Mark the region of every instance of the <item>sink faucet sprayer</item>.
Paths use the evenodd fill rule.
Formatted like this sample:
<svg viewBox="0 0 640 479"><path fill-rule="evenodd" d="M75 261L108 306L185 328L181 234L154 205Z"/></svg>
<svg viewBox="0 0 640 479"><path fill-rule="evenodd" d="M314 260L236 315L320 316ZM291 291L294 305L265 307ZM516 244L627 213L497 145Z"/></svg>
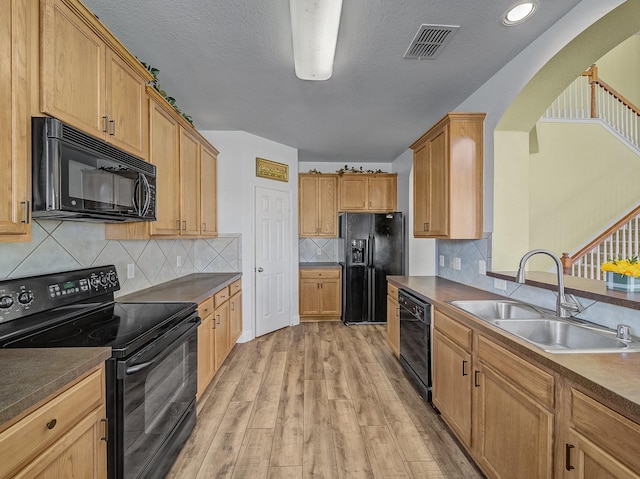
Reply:
<svg viewBox="0 0 640 479"><path fill-rule="evenodd" d="M529 258L536 254L544 254L549 256L555 261L557 272L558 294L556 306L556 315L562 318L567 318L571 316L571 312L580 312L584 310L576 298L571 295L565 295L564 288L563 267L560 259L556 254L549 250L541 249L536 249L528 252L521 258L516 278L516 281L523 284L525 283L525 265Z"/></svg>

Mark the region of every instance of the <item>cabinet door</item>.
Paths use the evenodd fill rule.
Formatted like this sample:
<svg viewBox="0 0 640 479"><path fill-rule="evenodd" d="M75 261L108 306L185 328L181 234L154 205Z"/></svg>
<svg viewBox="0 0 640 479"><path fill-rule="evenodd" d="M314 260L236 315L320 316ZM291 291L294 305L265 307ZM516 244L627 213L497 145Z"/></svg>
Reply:
<svg viewBox="0 0 640 479"><path fill-rule="evenodd" d="M321 308L319 287L320 283L317 279L300 279L299 285L299 313L301 316L306 315L315 315L320 314Z"/></svg>
<svg viewBox="0 0 640 479"><path fill-rule="evenodd" d="M107 478L105 430L106 424L104 420L105 414L103 408L99 408L90 413L58 441L52 445L13 478L18 479L33 478L37 479L68 478L88 478L103 479Z"/></svg>
<svg viewBox="0 0 640 479"><path fill-rule="evenodd" d="M368 209L372 211L395 211L397 207L397 176L375 176L369 177L368 195L369 193Z"/></svg>
<svg viewBox="0 0 640 479"><path fill-rule="evenodd" d="M105 118L105 43L61 0L42 0L41 5L41 107L43 111L92 135L103 138L106 131Z"/></svg>
<svg viewBox="0 0 640 479"><path fill-rule="evenodd" d="M319 185L317 175L310 176L304 175L300 175L299 180L299 235L303 237L316 237L319 233L318 219L319 203Z"/></svg>
<svg viewBox="0 0 640 479"><path fill-rule="evenodd" d="M129 65L110 49L106 47L105 54L105 68L106 72L105 93L105 110L108 117L108 125L106 139L118 147L146 160L147 158L147 106L144 81Z"/></svg>
<svg viewBox="0 0 640 479"><path fill-rule="evenodd" d="M226 357L230 349L229 345L230 341L229 312L229 301L226 301L216 308L214 313L215 325L215 370L218 370Z"/></svg>
<svg viewBox="0 0 640 479"><path fill-rule="evenodd" d="M213 237L217 236L217 156L207 148L201 147L200 168L201 202L200 207L201 220L200 223L200 235L206 237Z"/></svg>
<svg viewBox="0 0 640 479"><path fill-rule="evenodd" d="M433 339L433 403L440 411L442 416L468 448L471 444L472 421L471 417L472 395L472 372L471 355L453 342L438 330L435 328Z"/></svg>
<svg viewBox="0 0 640 479"><path fill-rule="evenodd" d="M357 175L343 175L339 180L339 211L366 211L368 208L368 177L363 176Z"/></svg>
<svg viewBox="0 0 640 479"><path fill-rule="evenodd" d="M0 197L0 241L30 241L30 226L29 222L31 193L30 162L29 154L30 136L29 91L28 63L29 57L29 12L30 2L4 1L0 7L0 56L3 60L0 70L0 100L3 106L0 110L0 120L4 133L0 138L0 182L2 186Z"/></svg>
<svg viewBox="0 0 640 479"><path fill-rule="evenodd" d="M387 339L396 357L399 357L399 306L397 300L388 295L387 298Z"/></svg>
<svg viewBox="0 0 640 479"><path fill-rule="evenodd" d="M413 222L414 237L421 237L428 236L428 224L430 221L427 207L429 203L430 186L426 183L429 176L428 149L428 142L414 152L413 167L414 183L413 187L414 203L414 224Z"/></svg>
<svg viewBox="0 0 640 479"><path fill-rule="evenodd" d="M201 398L204 391L213 377L215 372L215 358L214 351L215 347L214 336L214 316L212 312L202 319L202 323L199 325L197 333L198 337L198 348L197 387L197 399ZM199 315L204 316L202 312Z"/></svg>
<svg viewBox="0 0 640 479"><path fill-rule="evenodd" d="M516 478L523 479L540 479L552 477L553 457L552 451L553 421L552 414L532 399L530 395L513 386L509 379L504 377L481 363L475 370L474 405L474 449L477 460L490 477L506 479Z"/></svg>
<svg viewBox="0 0 640 479"><path fill-rule="evenodd" d="M319 283L320 287L320 293L321 301L320 314L327 315L341 315L341 283L340 279L324 279Z"/></svg>
<svg viewBox="0 0 640 479"><path fill-rule="evenodd" d="M199 162L200 146L198 140L192 135L180 126L180 141L179 141L181 200L180 204L181 210L181 234L188 236L198 236L200 232L199 217L200 219L200 193Z"/></svg>
<svg viewBox="0 0 640 479"><path fill-rule="evenodd" d="M180 185L178 181L180 170L179 166L178 135L178 124L174 117L158 102L150 97L149 104L150 146L149 159L157 168L156 190L157 212L157 221L149 223L151 235L178 235L180 230Z"/></svg>
<svg viewBox="0 0 640 479"><path fill-rule="evenodd" d="M318 228L318 232L317 236L324 237L338 237L338 207L337 202L338 190L338 180L334 175L329 177L318 177L318 211L317 216Z"/></svg>
<svg viewBox="0 0 640 479"><path fill-rule="evenodd" d="M230 298L229 302L230 306L230 348L234 345L242 333L242 292L238 292Z"/></svg>
<svg viewBox="0 0 640 479"><path fill-rule="evenodd" d="M449 213L448 209L449 181L447 139L447 129L445 128L432 140L428 143L427 160L427 164L428 178L425 186L429 189L427 199L427 231L429 236L444 236L448 235L448 219Z"/></svg>
<svg viewBox="0 0 640 479"><path fill-rule="evenodd" d="M640 479L640 475L627 467L615 457L610 455L600 447L587 439L578 432L570 428L568 440L571 441L565 444L565 456L564 458L565 464L564 470L566 479Z"/></svg>

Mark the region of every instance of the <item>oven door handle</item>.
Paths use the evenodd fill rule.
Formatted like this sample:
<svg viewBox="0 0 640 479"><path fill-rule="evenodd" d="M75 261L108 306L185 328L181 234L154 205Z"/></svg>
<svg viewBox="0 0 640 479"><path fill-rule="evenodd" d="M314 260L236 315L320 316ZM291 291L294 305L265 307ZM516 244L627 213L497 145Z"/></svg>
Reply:
<svg viewBox="0 0 640 479"><path fill-rule="evenodd" d="M118 370L118 377L119 379L126 375L134 374L144 370L150 367L154 364L164 359L173 350L166 350L163 354L159 354L153 357L151 360L130 366L127 367L126 363L120 363ZM188 321L189 327L184 332L173 338L172 343L175 343L181 340L188 335L193 333L193 329L201 323L200 317L196 315L192 320ZM138 357L149 350L149 347L152 347L154 343L173 333L175 329L168 332L160 338L149 345L142 351L127 362L133 362ZM177 326L177 328L184 327L184 324Z"/></svg>

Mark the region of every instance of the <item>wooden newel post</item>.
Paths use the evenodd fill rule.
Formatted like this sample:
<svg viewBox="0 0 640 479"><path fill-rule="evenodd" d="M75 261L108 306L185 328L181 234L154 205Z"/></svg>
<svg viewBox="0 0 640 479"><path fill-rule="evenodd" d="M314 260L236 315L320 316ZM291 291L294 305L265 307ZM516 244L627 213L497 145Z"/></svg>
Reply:
<svg viewBox="0 0 640 479"><path fill-rule="evenodd" d="M561 260L563 266L563 270L564 274L570 274L570 272L572 264L572 260L568 253L563 253L561 259Z"/></svg>
<svg viewBox="0 0 640 479"><path fill-rule="evenodd" d="M591 118L597 118L596 88L598 80L598 69L596 65L592 64L588 71L588 79L590 86L590 114Z"/></svg>

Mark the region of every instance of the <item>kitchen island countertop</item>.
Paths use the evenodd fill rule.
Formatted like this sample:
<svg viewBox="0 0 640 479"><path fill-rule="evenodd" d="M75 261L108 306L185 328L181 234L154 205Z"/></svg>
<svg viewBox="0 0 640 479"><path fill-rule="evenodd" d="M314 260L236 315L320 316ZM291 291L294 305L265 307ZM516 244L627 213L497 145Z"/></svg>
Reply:
<svg viewBox="0 0 640 479"><path fill-rule="evenodd" d="M388 281L399 288L410 290L432 304L444 313L472 325L483 334L498 339L515 351L577 384L587 391L591 391L610 407L635 421L640 423L640 353L576 353L560 354L548 353L526 341L463 311L446 302L452 300L496 299L505 297L439 277L427 276L422 277L398 276L387 276Z"/></svg>
<svg viewBox="0 0 640 479"><path fill-rule="evenodd" d="M241 278L242 274L237 272L232 273L194 273L129 294L117 298L117 302L168 302L179 301L200 303L230 284Z"/></svg>
<svg viewBox="0 0 640 479"><path fill-rule="evenodd" d="M111 356L111 348L106 347L86 348L48 348L26 349L0 349L0 363L2 370L0 377L0 429L23 416L53 394L95 367L102 363Z"/></svg>

